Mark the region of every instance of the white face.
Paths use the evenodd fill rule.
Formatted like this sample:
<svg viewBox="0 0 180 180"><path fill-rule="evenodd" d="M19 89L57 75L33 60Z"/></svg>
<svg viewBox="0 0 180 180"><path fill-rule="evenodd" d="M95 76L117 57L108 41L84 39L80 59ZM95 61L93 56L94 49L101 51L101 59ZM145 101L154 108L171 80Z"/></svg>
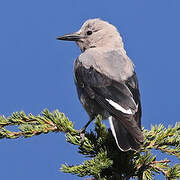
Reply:
<svg viewBox="0 0 180 180"><path fill-rule="evenodd" d="M81 50L81 51L85 52L84 51L87 49L91 48L95 46L96 38L97 40L97 35L98 31L102 30L102 28L97 26L97 24L96 20L89 20L87 21L83 24L81 28L78 32L79 35L83 37L80 41L77 41L77 43ZM97 21L99 21L98 19Z"/></svg>
<svg viewBox="0 0 180 180"><path fill-rule="evenodd" d="M75 41L80 48L82 52L90 48L103 48L103 50L118 49L124 53L125 54L126 53L124 49L123 42L121 37L115 26L112 25L105 21L98 19L89 19L91 20L87 20L82 26L81 29L77 32L63 35L56 38L57 40L74 41Z"/></svg>
<svg viewBox="0 0 180 180"><path fill-rule="evenodd" d="M107 22L103 21L99 19L92 19L88 20L83 24L81 28L77 33L80 34L81 37L84 37L79 41L77 41L77 44L80 48L83 53L86 49L97 47L100 47L104 45L110 44L111 40L113 40L113 36L117 36L116 37L117 40L119 36L120 37L118 32L116 28L112 25Z"/></svg>

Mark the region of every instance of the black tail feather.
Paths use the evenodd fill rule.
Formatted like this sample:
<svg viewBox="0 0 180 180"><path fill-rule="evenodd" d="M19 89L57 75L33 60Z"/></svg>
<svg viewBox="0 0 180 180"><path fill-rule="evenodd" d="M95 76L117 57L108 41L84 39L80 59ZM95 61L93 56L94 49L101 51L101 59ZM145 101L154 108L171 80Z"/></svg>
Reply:
<svg viewBox="0 0 180 180"><path fill-rule="evenodd" d="M115 119L114 117L110 117L109 119L111 127L112 132L118 146L120 150L124 151L133 150L138 151L140 148L141 144L143 141L143 135L140 129L137 124L136 125L131 123L129 124L130 123L125 124L124 121L123 121L119 119ZM137 123L135 121L133 122Z"/></svg>

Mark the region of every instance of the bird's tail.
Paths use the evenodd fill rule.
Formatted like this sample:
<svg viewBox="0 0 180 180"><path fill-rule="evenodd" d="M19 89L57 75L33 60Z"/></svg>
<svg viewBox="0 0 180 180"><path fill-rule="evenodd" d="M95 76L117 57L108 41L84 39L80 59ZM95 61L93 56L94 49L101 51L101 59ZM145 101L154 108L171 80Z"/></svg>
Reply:
<svg viewBox="0 0 180 180"><path fill-rule="evenodd" d="M135 120L130 121L126 121L119 119L115 118L111 116L112 117L109 117L110 126L111 126L112 133L116 141L117 145L121 151L138 150L139 150L141 145L144 140L144 137L142 133Z"/></svg>

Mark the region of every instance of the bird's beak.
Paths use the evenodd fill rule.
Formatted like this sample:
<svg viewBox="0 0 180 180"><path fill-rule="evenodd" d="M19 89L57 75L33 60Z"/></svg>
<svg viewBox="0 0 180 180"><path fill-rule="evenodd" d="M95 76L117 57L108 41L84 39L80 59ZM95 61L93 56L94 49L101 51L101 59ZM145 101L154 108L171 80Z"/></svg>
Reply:
<svg viewBox="0 0 180 180"><path fill-rule="evenodd" d="M57 40L61 40L70 41L78 41L83 38L78 32L74 32L76 33L67 34L60 36L56 37Z"/></svg>

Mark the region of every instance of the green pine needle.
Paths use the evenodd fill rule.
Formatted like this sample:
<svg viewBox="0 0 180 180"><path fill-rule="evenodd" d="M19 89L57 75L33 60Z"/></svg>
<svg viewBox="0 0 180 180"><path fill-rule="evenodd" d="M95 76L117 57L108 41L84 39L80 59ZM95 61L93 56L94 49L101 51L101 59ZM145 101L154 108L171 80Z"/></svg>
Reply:
<svg viewBox="0 0 180 180"><path fill-rule="evenodd" d="M55 132L61 132L66 133L66 141L77 146L79 153L86 157L91 158L78 165L71 165L63 164L60 170L66 173L76 174L81 177L86 176L90 176L98 180L120 180L133 178L147 180L152 180L156 174L163 174L166 180L174 180L180 178L180 164L170 164L170 160L166 159L160 161L158 157L151 152L154 149L166 154L174 156L180 159L180 122L176 123L174 127L170 126L166 128L161 124L159 125L151 126L151 130L144 129L143 132L145 139L141 149L139 152L129 151L131 152L121 152L118 148L111 132L102 122L102 117L98 116L94 121L95 125L94 129L89 132L86 132L84 141L83 143L80 135L74 127L73 123L62 113L57 110L50 112L49 110L45 109L41 114L36 116L31 114L26 115L23 111L14 113L7 118L4 116L0 116L0 139L6 138L11 139L19 138L20 137L29 138L35 135L45 134ZM17 131L10 131L8 127L14 126Z"/></svg>

